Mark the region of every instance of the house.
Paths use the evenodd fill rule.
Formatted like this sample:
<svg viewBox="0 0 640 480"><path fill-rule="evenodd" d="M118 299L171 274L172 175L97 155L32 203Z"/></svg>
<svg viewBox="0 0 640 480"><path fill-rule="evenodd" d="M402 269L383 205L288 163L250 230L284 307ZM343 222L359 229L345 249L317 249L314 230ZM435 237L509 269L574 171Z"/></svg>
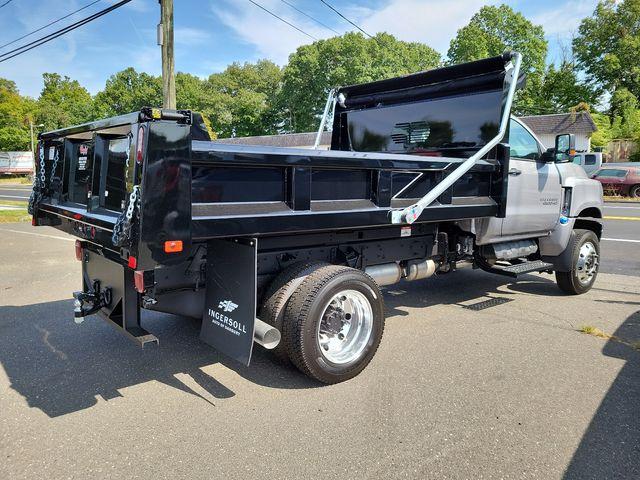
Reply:
<svg viewBox="0 0 640 480"><path fill-rule="evenodd" d="M555 144L555 137L559 134L570 133L575 135L577 151L591 151L591 136L597 129L597 128L591 116L588 112L578 112L576 113L567 113L543 115L524 116L520 118L536 135L547 148L553 148Z"/></svg>

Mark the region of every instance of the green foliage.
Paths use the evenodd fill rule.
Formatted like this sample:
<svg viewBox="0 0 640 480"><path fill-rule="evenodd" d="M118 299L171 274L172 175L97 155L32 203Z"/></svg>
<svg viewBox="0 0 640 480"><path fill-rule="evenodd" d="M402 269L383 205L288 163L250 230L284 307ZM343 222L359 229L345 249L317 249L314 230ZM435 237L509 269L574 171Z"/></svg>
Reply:
<svg viewBox="0 0 640 480"><path fill-rule="evenodd" d="M278 104L285 129L299 132L317 129L328 92L333 87L372 81L415 72L436 67L440 62L440 56L435 50L423 44L400 41L391 35L379 32L374 38L366 38L360 33L349 32L343 35L301 46L289 57L289 61L284 70L282 88L280 92Z"/></svg>
<svg viewBox="0 0 640 480"><path fill-rule="evenodd" d="M45 130L52 130L89 121L93 115L93 99L87 90L79 84L78 80L72 80L68 77L53 73L43 73L44 87L37 102L36 123L43 124Z"/></svg>
<svg viewBox="0 0 640 480"><path fill-rule="evenodd" d="M161 78L143 72L139 73L134 68L130 67L111 76L106 82L105 89L95 95L94 107L95 117L101 118L129 113L145 107L154 107L162 105L162 83Z"/></svg>
<svg viewBox="0 0 640 480"><path fill-rule="evenodd" d="M14 82L6 79L0 78L0 150L9 151L30 150L30 132L29 123L33 118L35 104L32 99L20 96L17 88Z"/></svg>
<svg viewBox="0 0 640 480"><path fill-rule="evenodd" d="M547 114L563 112L567 112L581 104L591 105L595 105L599 102L600 90L583 83L578 79L578 75L572 63L564 61L557 70L554 64L548 66L542 79L539 91L535 99L535 104L530 109L530 114Z"/></svg>
<svg viewBox="0 0 640 480"><path fill-rule="evenodd" d="M594 147L606 147L608 143L612 140L611 122L609 116L600 113L596 113L592 112L591 115L596 125L597 129L591 136L591 145Z"/></svg>
<svg viewBox="0 0 640 480"><path fill-rule="evenodd" d="M276 99L282 80L282 71L277 65L268 60L260 60L255 63L233 63L220 73L212 74L205 83L206 101L198 107L211 122L213 130L221 137L260 135L277 133L277 126L279 115Z"/></svg>
<svg viewBox="0 0 640 480"><path fill-rule="evenodd" d="M547 52L547 42L544 37L544 31L542 26L532 24L527 18L506 5L484 6L472 17L468 25L458 30L456 37L452 40L447 54L448 62L452 64L476 60L487 57L500 55L507 50L514 50L520 52L523 56L523 62L522 71L527 73L527 83L525 88L519 92L514 105L514 111L518 114L532 113L538 108L545 68L545 60Z"/></svg>
<svg viewBox="0 0 640 480"><path fill-rule="evenodd" d="M591 82L601 85L612 92L620 88L626 88L637 97L640 96L640 57L638 53L640 49L640 0L625 0L617 2L613 0L604 0L599 3L591 16L582 20L576 37L573 42L573 46L579 66L585 71Z"/></svg>

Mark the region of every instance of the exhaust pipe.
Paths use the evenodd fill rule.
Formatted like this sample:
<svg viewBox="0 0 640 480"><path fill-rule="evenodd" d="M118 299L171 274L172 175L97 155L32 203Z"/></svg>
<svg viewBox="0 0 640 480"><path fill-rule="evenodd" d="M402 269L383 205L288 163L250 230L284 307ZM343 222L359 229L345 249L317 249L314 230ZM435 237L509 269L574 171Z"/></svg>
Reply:
<svg viewBox="0 0 640 480"><path fill-rule="evenodd" d="M256 317L254 332L254 341L267 349L274 349L280 342L281 338L281 334L279 330Z"/></svg>
<svg viewBox="0 0 640 480"><path fill-rule="evenodd" d="M408 281L412 281L427 278L434 274L438 266L434 260L429 259L421 261L410 261L404 270L398 263L391 263L366 267L364 271L369 275L381 286L392 285L399 282L403 278Z"/></svg>

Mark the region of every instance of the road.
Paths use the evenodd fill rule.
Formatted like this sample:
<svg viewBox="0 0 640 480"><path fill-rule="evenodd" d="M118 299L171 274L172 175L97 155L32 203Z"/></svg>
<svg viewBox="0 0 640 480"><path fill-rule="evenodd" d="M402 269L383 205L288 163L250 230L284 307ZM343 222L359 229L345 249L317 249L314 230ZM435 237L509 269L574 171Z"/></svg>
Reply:
<svg viewBox="0 0 640 480"><path fill-rule="evenodd" d="M293 370L276 363L258 347L249 369L227 360L198 340L199 322L152 312L143 313L144 326L160 338L160 346L141 350L104 322L95 318L75 326L69 294L79 286L80 267L74 258L72 239L52 229L0 224L0 393L0 477L14 480L38 478L137 478L146 479L211 478L416 479L431 478L640 479L640 352L627 344L640 339L640 276L602 273L592 291L580 297L562 296L549 275L529 275L516 284L505 278L467 269L424 281L400 284L386 289L387 323L381 347L370 366L354 380L334 386L320 386ZM585 323L617 336L619 341L602 339L575 331ZM480 311L466 307L493 297L506 302ZM602 255L606 258L624 243L604 242Z"/></svg>
<svg viewBox="0 0 640 480"><path fill-rule="evenodd" d="M602 271L609 273L640 275L640 202L619 202L617 203L606 203L604 210L604 229L602 245Z"/></svg>
<svg viewBox="0 0 640 480"><path fill-rule="evenodd" d="M28 200L31 190L31 185L20 185L4 184L0 184L0 205L3 200L15 201Z"/></svg>

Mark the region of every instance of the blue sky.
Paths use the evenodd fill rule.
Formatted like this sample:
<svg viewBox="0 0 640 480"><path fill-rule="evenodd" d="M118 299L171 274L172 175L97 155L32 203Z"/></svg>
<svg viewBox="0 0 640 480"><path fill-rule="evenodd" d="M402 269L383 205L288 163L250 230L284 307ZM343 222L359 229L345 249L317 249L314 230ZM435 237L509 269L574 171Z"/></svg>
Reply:
<svg viewBox="0 0 640 480"><path fill-rule="evenodd" d="M125 6L97 20L34 50L0 64L0 76L14 80L23 94L37 96L42 88L42 72L57 72L78 80L94 94L101 89L110 75L129 66L155 74L160 73L160 53L156 41L156 26L159 21L159 6L157 0L134 0ZM261 58L269 58L282 66L295 48L312 40L264 12L247 0L174 0L176 33L176 69L203 77L222 70L233 61L254 61ZM549 61L557 60L561 55L561 43L568 44L581 19L593 11L597 0L556 0L492 2L473 0L328 0L332 4L370 33L386 31L403 40L424 42L445 55L451 39L482 5L494 3L507 3L536 23L544 26L550 46ZM0 11L0 45L5 43L89 3L91 0L14 0ZM300 14L280 0L255 0L318 39L336 34ZM354 29L318 0L286 0L340 33ZM103 0L92 7L46 30L2 50L2 52L113 4L117 0Z"/></svg>

